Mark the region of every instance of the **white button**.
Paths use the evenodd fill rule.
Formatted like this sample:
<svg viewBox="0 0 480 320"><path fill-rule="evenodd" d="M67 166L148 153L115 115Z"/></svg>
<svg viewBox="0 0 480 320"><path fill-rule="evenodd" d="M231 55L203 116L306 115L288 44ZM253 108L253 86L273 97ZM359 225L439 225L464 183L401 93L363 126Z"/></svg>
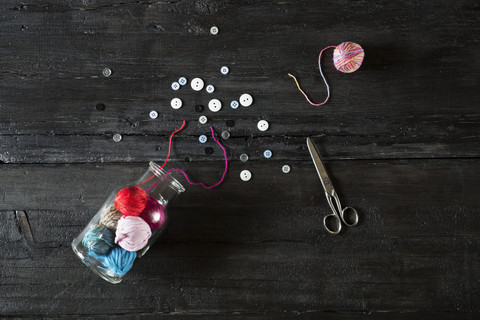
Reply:
<svg viewBox="0 0 480 320"><path fill-rule="evenodd" d="M202 90L204 86L204 81L202 79L198 78L194 78L191 82L191 86L193 90L198 91Z"/></svg>
<svg viewBox="0 0 480 320"><path fill-rule="evenodd" d="M240 174L240 178L244 181L249 181L251 179L252 175L250 171L248 170L242 170Z"/></svg>
<svg viewBox="0 0 480 320"><path fill-rule="evenodd" d="M171 107L175 109L177 109L181 108L183 103L182 102L179 98L173 98L171 101Z"/></svg>
<svg viewBox="0 0 480 320"><path fill-rule="evenodd" d="M202 144L207 142L207 139L206 135L200 135L199 138L199 142L202 143Z"/></svg>
<svg viewBox="0 0 480 320"><path fill-rule="evenodd" d="M257 125L257 126L260 131L264 131L268 130L269 126L269 123L265 120L260 120Z"/></svg>
<svg viewBox="0 0 480 320"><path fill-rule="evenodd" d="M150 118L152 119L156 119L158 116L158 112L153 110L149 113Z"/></svg>
<svg viewBox="0 0 480 320"><path fill-rule="evenodd" d="M177 90L181 89L180 88L180 84L178 82L174 82L171 84L171 88L176 91Z"/></svg>
<svg viewBox="0 0 480 320"><path fill-rule="evenodd" d="M267 159L272 157L272 153L271 151L267 149L268 150L265 150L263 154L266 159L267 157Z"/></svg>
<svg viewBox="0 0 480 320"><path fill-rule="evenodd" d="M232 101L231 101L230 105L232 109L236 109L240 106L239 105L238 101L234 100Z"/></svg>
<svg viewBox="0 0 480 320"><path fill-rule="evenodd" d="M229 73L229 68L227 66L223 66L222 68L221 66L221 73L225 75Z"/></svg>
<svg viewBox="0 0 480 320"><path fill-rule="evenodd" d="M242 94L239 101L242 106L247 107L253 104L253 99L251 95L246 93L247 94Z"/></svg>
<svg viewBox="0 0 480 320"><path fill-rule="evenodd" d="M102 74L106 77L107 77L111 76L112 72L111 69L107 68L104 68L102 72Z"/></svg>
<svg viewBox="0 0 480 320"><path fill-rule="evenodd" d="M285 173L289 173L291 169L289 165L284 165L282 168L282 172Z"/></svg>
<svg viewBox="0 0 480 320"><path fill-rule="evenodd" d="M209 85L206 87L206 91L209 93L213 93L215 91L215 87L213 85Z"/></svg>
<svg viewBox="0 0 480 320"><path fill-rule="evenodd" d="M226 140L229 139L230 135L231 134L227 131L223 131L221 134L222 139Z"/></svg>
<svg viewBox="0 0 480 320"><path fill-rule="evenodd" d="M240 155L240 159L243 163L244 162L248 161L248 157L249 158L247 154L242 154Z"/></svg>
<svg viewBox="0 0 480 320"><path fill-rule="evenodd" d="M212 26L210 30L210 32L213 36L214 35L218 34L219 30L216 26Z"/></svg>
<svg viewBox="0 0 480 320"><path fill-rule="evenodd" d="M115 135L114 133L113 140L116 142L120 142L122 140L122 136L120 134L116 133Z"/></svg>
<svg viewBox="0 0 480 320"><path fill-rule="evenodd" d="M200 116L199 118L199 122L200 124L204 124L207 123L208 120L206 116Z"/></svg>
<svg viewBox="0 0 480 320"><path fill-rule="evenodd" d="M221 109L222 105L220 101L217 99L214 99L210 100L208 105L209 109L213 112L217 112Z"/></svg>
<svg viewBox="0 0 480 320"><path fill-rule="evenodd" d="M179 84L183 86L187 84L187 79L184 77L180 77L178 81Z"/></svg>

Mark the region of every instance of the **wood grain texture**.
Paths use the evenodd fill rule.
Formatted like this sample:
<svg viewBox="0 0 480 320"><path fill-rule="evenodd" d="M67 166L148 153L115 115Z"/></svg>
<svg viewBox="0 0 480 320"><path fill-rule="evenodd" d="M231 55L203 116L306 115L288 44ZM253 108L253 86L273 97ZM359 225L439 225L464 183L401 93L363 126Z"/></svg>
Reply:
<svg viewBox="0 0 480 320"><path fill-rule="evenodd" d="M292 319L477 319L480 315L480 261L478 256L480 219L479 176L480 117L479 104L480 5L474 0L420 2L414 1L235 1L67 0L33 1L3 0L0 9L0 317L11 319ZM186 169L194 180L214 184L223 170L222 154L211 138L206 144L198 144L198 135L208 134L210 124L218 135L227 129L232 137L223 141L231 163L226 181L212 192L191 186L171 208L168 229L119 286L108 284L89 271L71 251L70 242L79 233L114 188L132 183L145 171L149 160L164 161L168 147L168 135L186 119L187 127L175 137L170 167ZM328 207L305 144L306 136L313 136L344 204L355 206L361 213L360 226L330 237L320 225ZM317 66L317 56L322 47L352 40L364 46L367 58L359 71L348 75L335 71L328 52L322 65L332 89L331 100L323 107L309 107L286 73L294 73L314 101L323 100L326 93ZM169 86L181 76L202 78L216 87L215 93L195 92L187 86L174 93ZM194 112L196 103L206 106L213 96L225 104L221 112ZM232 110L228 103L246 92L253 94L254 105ZM238 178L242 169L250 169L254 177L247 184ZM180 97L185 105L177 111L169 106L172 97ZM255 125L261 118L270 122L269 130L261 133ZM209 118L208 126L197 123L201 113ZM208 32L214 24L221 30L215 37ZM270 160L261 156L266 148L274 153ZM285 163L293 167L290 174L280 172ZM224 64L231 69L226 77L219 72ZM247 152L250 161L242 163L238 156ZM107 79L101 73L107 66L113 73ZM117 144L111 138L116 132L124 138ZM155 121L148 117L150 110L159 111ZM105 110L96 110L97 103L105 103ZM204 151L211 146L213 155ZM225 123L234 120L233 128Z"/></svg>

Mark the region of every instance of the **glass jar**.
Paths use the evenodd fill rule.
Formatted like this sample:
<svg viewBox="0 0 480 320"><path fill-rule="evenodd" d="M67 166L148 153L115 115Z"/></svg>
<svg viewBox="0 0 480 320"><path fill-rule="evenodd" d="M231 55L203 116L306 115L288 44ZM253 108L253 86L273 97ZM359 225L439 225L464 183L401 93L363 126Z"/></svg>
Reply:
<svg viewBox="0 0 480 320"><path fill-rule="evenodd" d="M167 221L167 212L166 207L181 193L185 191L184 187L175 179L169 175L165 177L166 172L153 162L150 162L149 167L145 174L141 177L137 183L140 188L144 190L147 195L147 201L145 209L138 216L125 216L117 210L114 202L117 194L122 188L118 189L111 193L100 209L83 230L72 242L72 249L82 261L87 266L100 277L111 283L120 283L124 276L131 268L135 259L143 256L158 238L164 229Z"/></svg>

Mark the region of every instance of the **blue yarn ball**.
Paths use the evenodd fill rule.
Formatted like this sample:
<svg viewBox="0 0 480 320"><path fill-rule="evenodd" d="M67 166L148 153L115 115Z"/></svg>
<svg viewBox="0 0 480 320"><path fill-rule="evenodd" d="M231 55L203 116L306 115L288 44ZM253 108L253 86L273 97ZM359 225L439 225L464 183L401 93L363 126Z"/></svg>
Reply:
<svg viewBox="0 0 480 320"><path fill-rule="evenodd" d="M105 255L98 255L93 252L89 254L94 257L98 262L102 264L105 270L111 272L117 276L126 274L132 267L135 259L137 255L135 252L128 251L116 245L109 253Z"/></svg>
<svg viewBox="0 0 480 320"><path fill-rule="evenodd" d="M89 230L85 235L82 241L83 246L90 252L93 252L100 255L104 255L108 253L112 247L116 246L114 240L116 235L109 229L105 227L100 226L96 226Z"/></svg>

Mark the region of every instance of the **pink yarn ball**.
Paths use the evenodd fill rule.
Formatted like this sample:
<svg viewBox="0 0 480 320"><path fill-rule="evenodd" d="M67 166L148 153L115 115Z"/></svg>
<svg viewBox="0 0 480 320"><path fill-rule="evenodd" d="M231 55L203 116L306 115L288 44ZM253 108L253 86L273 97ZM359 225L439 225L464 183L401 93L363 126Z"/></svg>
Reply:
<svg viewBox="0 0 480 320"><path fill-rule="evenodd" d="M359 69L363 61L365 54L364 50L359 44L351 42L343 42L334 49L333 57L333 61L336 68L338 70L345 73L350 73L355 71Z"/></svg>
<svg viewBox="0 0 480 320"><path fill-rule="evenodd" d="M152 230L156 230L160 228L164 223L166 219L165 206L159 203L155 198L149 197L146 205L145 210L138 216L145 220Z"/></svg>
<svg viewBox="0 0 480 320"><path fill-rule="evenodd" d="M116 233L115 243L117 243L123 248L128 251L137 251L145 247L148 241L151 236L151 231L149 225L141 218L137 216L123 216L118 222Z"/></svg>

